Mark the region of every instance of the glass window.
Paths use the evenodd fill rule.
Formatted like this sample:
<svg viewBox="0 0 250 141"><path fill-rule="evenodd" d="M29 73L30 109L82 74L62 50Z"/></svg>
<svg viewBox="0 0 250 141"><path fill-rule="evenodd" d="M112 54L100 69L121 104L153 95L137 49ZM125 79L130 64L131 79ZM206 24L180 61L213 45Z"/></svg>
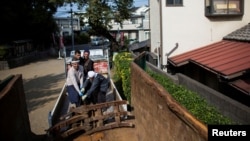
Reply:
<svg viewBox="0 0 250 141"><path fill-rule="evenodd" d="M243 0L206 0L206 8L205 12L206 16L210 16L231 15L243 15Z"/></svg>
<svg viewBox="0 0 250 141"><path fill-rule="evenodd" d="M132 24L138 24L138 19L134 18L131 19Z"/></svg>
<svg viewBox="0 0 250 141"><path fill-rule="evenodd" d="M166 0L166 5L169 6L182 6L183 4L183 0Z"/></svg>

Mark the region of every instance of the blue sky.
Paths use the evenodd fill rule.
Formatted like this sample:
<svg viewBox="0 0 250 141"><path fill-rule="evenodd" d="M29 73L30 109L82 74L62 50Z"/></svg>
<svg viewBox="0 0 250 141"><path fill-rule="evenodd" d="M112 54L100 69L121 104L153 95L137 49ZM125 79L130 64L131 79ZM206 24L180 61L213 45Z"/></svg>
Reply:
<svg viewBox="0 0 250 141"><path fill-rule="evenodd" d="M144 5L148 5L148 0L134 0L134 5L137 7Z"/></svg>
<svg viewBox="0 0 250 141"><path fill-rule="evenodd" d="M70 16L69 10L70 12L70 6L64 6L59 8L58 7L58 12L53 16L62 17L66 17ZM148 0L134 0L134 6L137 7L145 5L148 5ZM79 11L77 8L77 6L73 6L73 11Z"/></svg>

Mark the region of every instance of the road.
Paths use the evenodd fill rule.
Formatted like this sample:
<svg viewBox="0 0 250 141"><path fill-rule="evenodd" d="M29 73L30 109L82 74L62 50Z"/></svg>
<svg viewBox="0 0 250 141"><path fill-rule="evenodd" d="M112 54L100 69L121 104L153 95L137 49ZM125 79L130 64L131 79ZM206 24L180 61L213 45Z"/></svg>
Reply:
<svg viewBox="0 0 250 141"><path fill-rule="evenodd" d="M64 61L56 58L47 58L39 61L33 62L26 65L11 69L7 70L0 70L0 78L3 79L8 76L12 74L22 74L24 88L28 110L29 117L30 121L31 130L34 134L39 135L43 135L47 132L44 131L49 128L48 119L48 115L49 111L53 109L53 107L62 88L65 82Z"/></svg>

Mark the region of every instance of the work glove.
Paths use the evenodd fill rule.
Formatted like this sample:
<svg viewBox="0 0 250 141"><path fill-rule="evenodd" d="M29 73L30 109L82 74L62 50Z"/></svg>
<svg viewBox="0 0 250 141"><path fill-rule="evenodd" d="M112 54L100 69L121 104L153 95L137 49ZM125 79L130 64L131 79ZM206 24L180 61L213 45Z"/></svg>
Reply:
<svg viewBox="0 0 250 141"><path fill-rule="evenodd" d="M79 96L82 97L83 95L82 91L81 93L80 91Z"/></svg>
<svg viewBox="0 0 250 141"><path fill-rule="evenodd" d="M84 94L81 98L83 102L87 97L86 93L85 96Z"/></svg>
<svg viewBox="0 0 250 141"><path fill-rule="evenodd" d="M81 92L84 93L85 91L85 89L83 88L81 88Z"/></svg>

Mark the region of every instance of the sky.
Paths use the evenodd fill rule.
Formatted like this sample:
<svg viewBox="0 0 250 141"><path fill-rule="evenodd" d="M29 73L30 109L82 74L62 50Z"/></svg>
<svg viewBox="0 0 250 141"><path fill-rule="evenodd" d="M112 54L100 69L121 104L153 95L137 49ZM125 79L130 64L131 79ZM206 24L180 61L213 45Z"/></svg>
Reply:
<svg viewBox="0 0 250 141"><path fill-rule="evenodd" d="M134 5L137 7L145 5L148 5L148 0L134 0Z"/></svg>
<svg viewBox="0 0 250 141"><path fill-rule="evenodd" d="M59 8L58 7L58 12L53 16L60 17L66 17L70 16L70 12L69 14L70 10L70 6L64 6ZM148 0L134 0L134 5L135 7L139 7L144 5L148 5ZM77 8L77 6L73 6L73 11L79 11Z"/></svg>

